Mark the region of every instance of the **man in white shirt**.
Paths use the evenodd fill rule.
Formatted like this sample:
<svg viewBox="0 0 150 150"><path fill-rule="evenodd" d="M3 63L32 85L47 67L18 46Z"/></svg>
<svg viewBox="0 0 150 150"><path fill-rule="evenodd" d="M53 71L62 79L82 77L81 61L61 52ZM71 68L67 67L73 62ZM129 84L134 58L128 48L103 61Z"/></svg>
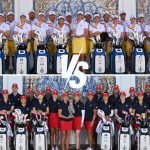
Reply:
<svg viewBox="0 0 150 150"><path fill-rule="evenodd" d="M80 60L83 61L85 60L85 55L87 52L86 39L88 35L88 26L87 22L84 21L84 15L82 11L78 11L77 15L77 19L74 24L73 24L71 28L72 32L73 39L72 42L72 53L75 54L80 54L78 53L82 54L80 56Z"/></svg>
<svg viewBox="0 0 150 150"><path fill-rule="evenodd" d="M28 23L32 25L36 23L37 23L38 19L36 18L36 14L34 10L30 10L28 14L29 16L29 20L27 20L27 24Z"/></svg>
<svg viewBox="0 0 150 150"><path fill-rule="evenodd" d="M146 23L144 19L144 14L139 14L138 19L138 23L140 26L143 32L144 32L144 29L146 25Z"/></svg>
<svg viewBox="0 0 150 150"><path fill-rule="evenodd" d="M111 22L110 21L110 16L109 12L105 12L103 16L103 21L101 21L101 25L102 23L105 27L105 32L108 26L109 26Z"/></svg>

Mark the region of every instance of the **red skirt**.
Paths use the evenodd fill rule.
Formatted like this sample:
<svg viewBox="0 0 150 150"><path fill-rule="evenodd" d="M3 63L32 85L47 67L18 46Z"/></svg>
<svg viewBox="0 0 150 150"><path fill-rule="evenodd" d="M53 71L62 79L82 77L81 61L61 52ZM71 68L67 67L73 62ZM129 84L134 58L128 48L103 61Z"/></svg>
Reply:
<svg viewBox="0 0 150 150"><path fill-rule="evenodd" d="M73 126L73 121L72 120L70 121L65 121L61 120L60 123L60 129L63 131L68 130L72 130Z"/></svg>
<svg viewBox="0 0 150 150"><path fill-rule="evenodd" d="M80 117L74 117L73 122L73 129L76 130L81 130L81 125L82 117L78 116Z"/></svg>
<svg viewBox="0 0 150 150"><path fill-rule="evenodd" d="M57 128L57 130L60 126L60 123L58 115L58 113L50 113L49 118L49 123L48 124L49 128Z"/></svg>
<svg viewBox="0 0 150 150"><path fill-rule="evenodd" d="M91 122L92 121L85 121L85 128L88 130L95 130L97 125L97 122L95 120L92 127L90 126Z"/></svg>

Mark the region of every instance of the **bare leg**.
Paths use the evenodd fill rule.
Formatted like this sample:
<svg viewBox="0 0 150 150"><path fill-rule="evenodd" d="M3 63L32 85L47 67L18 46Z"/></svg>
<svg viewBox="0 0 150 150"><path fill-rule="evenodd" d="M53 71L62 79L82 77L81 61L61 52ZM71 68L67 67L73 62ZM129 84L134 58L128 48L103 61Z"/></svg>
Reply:
<svg viewBox="0 0 150 150"><path fill-rule="evenodd" d="M67 134L66 143L66 150L69 150L70 139L70 135L71 131L69 130L67 130Z"/></svg>
<svg viewBox="0 0 150 150"><path fill-rule="evenodd" d="M76 130L75 132L76 140L76 149L79 149L80 147L80 130Z"/></svg>
<svg viewBox="0 0 150 150"><path fill-rule="evenodd" d="M66 131L62 131L62 150L66 150L65 147L65 142L66 138L67 134L66 136Z"/></svg>
<svg viewBox="0 0 150 150"><path fill-rule="evenodd" d="M50 133L50 142L52 148L54 145L54 128L51 128L50 131L51 135Z"/></svg>
<svg viewBox="0 0 150 150"><path fill-rule="evenodd" d="M93 131L92 130L88 130L88 142L90 147L92 147L93 139Z"/></svg>
<svg viewBox="0 0 150 150"><path fill-rule="evenodd" d="M55 129L55 137L56 147L58 147L59 137L59 129Z"/></svg>

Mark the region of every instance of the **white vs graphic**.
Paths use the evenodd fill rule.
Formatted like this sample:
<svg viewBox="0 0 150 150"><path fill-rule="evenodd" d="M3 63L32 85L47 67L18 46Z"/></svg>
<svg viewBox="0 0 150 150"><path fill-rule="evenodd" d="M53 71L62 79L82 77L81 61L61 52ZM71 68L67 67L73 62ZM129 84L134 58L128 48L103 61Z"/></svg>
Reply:
<svg viewBox="0 0 150 150"><path fill-rule="evenodd" d="M86 76L82 71L81 72L79 68L82 67L83 70L88 69L88 67L89 67L87 62L82 61L78 61L80 56L81 55L73 55L73 56L69 65L68 67L68 57L67 55L63 55L62 58L62 78L67 78L69 83L70 87L75 88L80 88L84 86L86 82ZM71 76L75 76L80 80L77 84L75 80L70 80Z"/></svg>

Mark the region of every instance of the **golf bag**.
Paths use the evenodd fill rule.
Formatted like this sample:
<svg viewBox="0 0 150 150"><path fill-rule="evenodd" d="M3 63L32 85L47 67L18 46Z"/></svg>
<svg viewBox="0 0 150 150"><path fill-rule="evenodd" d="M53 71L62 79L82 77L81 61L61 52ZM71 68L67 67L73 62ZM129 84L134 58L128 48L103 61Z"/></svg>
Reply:
<svg viewBox="0 0 150 150"><path fill-rule="evenodd" d="M134 45L132 53L131 65L131 69L132 73L138 73L138 74L142 73L142 74L146 72L146 60L143 47L144 47L144 39L147 37L143 36L143 34L136 32L135 33L131 33L129 34L129 38L134 41Z"/></svg>
<svg viewBox="0 0 150 150"><path fill-rule="evenodd" d="M42 114L35 113L34 115L33 113L33 122L32 120L33 124L32 134L33 136L33 144L34 150L48 150L48 143L47 139L48 133L48 129L46 119L46 115Z"/></svg>
<svg viewBox="0 0 150 150"><path fill-rule="evenodd" d="M109 36L113 38L113 47L111 53L111 72L115 74L121 74L125 73L126 69L125 60L125 56L124 52L122 48L121 39L121 33L117 32L113 32L115 33L112 33L112 35L110 34Z"/></svg>
<svg viewBox="0 0 150 150"><path fill-rule="evenodd" d="M14 128L14 146L15 150L27 150L29 149L28 138L27 123L27 116L29 115L25 114L22 114L20 110L19 109L15 109L15 113L14 111L13 115L15 118L14 123L15 121Z"/></svg>
<svg viewBox="0 0 150 150"><path fill-rule="evenodd" d="M113 141L112 141L114 134L114 125L111 119L112 118L106 119L105 114L103 111L99 110L98 111L98 115L102 120L101 119L96 129L96 131L99 135L100 133L100 149L103 150L112 150L113 146Z"/></svg>
<svg viewBox="0 0 150 150"><path fill-rule="evenodd" d="M50 55L47 48L46 44L44 44L43 39L41 35L42 35L41 32L37 31L35 31L35 35L36 35L35 39L37 42L38 43L36 55L35 58L36 56L35 65L36 63L35 69L35 73L37 74L42 74L40 75L45 74L51 73L50 72Z"/></svg>
<svg viewBox="0 0 150 150"><path fill-rule="evenodd" d="M131 150L131 144L132 146L131 138L132 133L133 135L133 130L131 126L131 123L132 117L130 114L129 116L127 112L124 112L125 118L124 120L120 118L117 120L120 124L121 126L118 132L118 150Z"/></svg>
<svg viewBox="0 0 150 150"><path fill-rule="evenodd" d="M4 74L5 72L5 60L4 47L3 35L1 32L0 37L0 74Z"/></svg>
<svg viewBox="0 0 150 150"><path fill-rule="evenodd" d="M14 69L16 74L28 74L29 72L29 57L27 51L27 45L24 41L23 39L25 39L24 36L24 34L17 34L19 35L14 35L13 38L14 38L15 44L17 48L17 50L15 54L14 61L15 65L14 63Z"/></svg>
<svg viewBox="0 0 150 150"><path fill-rule="evenodd" d="M10 150L11 148L11 137L13 136L12 131L7 119L7 113L3 111L0 111L0 150Z"/></svg>
<svg viewBox="0 0 150 150"><path fill-rule="evenodd" d="M57 49L54 57L54 67L53 65L54 69L54 73L57 74L61 74L62 72L62 58L64 55L68 56L67 49L66 51L67 43L68 38L62 33L58 33L60 34L53 35L52 38Z"/></svg>
<svg viewBox="0 0 150 150"><path fill-rule="evenodd" d="M100 35L94 38L92 38L92 40L94 44L94 46L92 54L92 71L94 74L98 74L105 73L106 69L106 53L104 49L104 45L101 41L101 39Z"/></svg>
<svg viewBox="0 0 150 150"><path fill-rule="evenodd" d="M138 143L137 148L137 150L149 150L150 146L150 112L146 113L148 114L143 113L142 115L141 113L140 119L138 119L137 123L139 126L139 128L137 134L137 140L138 138L137 145Z"/></svg>

